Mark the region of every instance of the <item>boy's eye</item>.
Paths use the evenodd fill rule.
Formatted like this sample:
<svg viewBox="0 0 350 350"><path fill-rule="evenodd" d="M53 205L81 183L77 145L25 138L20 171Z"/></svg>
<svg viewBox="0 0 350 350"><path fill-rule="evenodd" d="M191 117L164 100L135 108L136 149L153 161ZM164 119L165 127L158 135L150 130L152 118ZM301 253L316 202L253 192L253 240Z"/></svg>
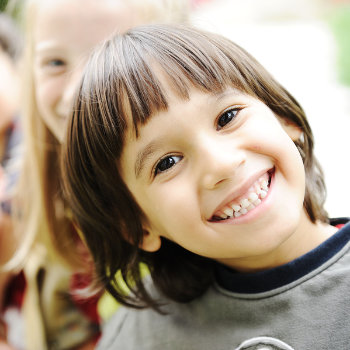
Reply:
<svg viewBox="0 0 350 350"><path fill-rule="evenodd" d="M217 123L218 127L219 130L231 122L236 116L239 110L239 108L233 108L228 110L227 110L224 112L222 114L218 119Z"/></svg>
<svg viewBox="0 0 350 350"><path fill-rule="evenodd" d="M179 156L167 156L159 161L159 162L156 166L154 171L155 175L166 171L172 167L183 158Z"/></svg>

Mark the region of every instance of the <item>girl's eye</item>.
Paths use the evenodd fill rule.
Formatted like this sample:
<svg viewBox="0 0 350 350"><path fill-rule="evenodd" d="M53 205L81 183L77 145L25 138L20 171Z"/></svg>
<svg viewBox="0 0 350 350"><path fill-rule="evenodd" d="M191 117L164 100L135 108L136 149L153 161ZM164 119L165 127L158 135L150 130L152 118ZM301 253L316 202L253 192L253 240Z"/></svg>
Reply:
<svg viewBox="0 0 350 350"><path fill-rule="evenodd" d="M239 109L238 108L234 108L224 112L219 118L217 123L218 125L218 129L220 129L224 127L232 121L236 116L239 111Z"/></svg>
<svg viewBox="0 0 350 350"><path fill-rule="evenodd" d="M158 161L160 162L156 165L154 173L156 175L158 174L166 171L172 167L183 158L179 156L168 156Z"/></svg>
<svg viewBox="0 0 350 350"><path fill-rule="evenodd" d="M47 62L47 65L53 67L57 67L64 66L65 64L65 62L61 59L51 59L51 60Z"/></svg>
<svg viewBox="0 0 350 350"><path fill-rule="evenodd" d="M46 58L48 59L43 59L39 61L38 69L40 73L50 76L50 75L54 76L55 75L60 75L66 72L68 63L65 59L59 58Z"/></svg>

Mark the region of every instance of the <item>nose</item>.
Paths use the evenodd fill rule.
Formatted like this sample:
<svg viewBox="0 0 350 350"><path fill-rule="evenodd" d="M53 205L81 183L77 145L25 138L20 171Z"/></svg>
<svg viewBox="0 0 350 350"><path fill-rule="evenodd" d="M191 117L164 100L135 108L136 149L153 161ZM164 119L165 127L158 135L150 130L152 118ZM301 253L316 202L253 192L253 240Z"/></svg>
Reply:
<svg viewBox="0 0 350 350"><path fill-rule="evenodd" d="M202 188L209 189L213 189L217 187L221 184L233 178L237 170L245 161L245 152L239 148L235 141L229 138L225 139L225 136L221 136L224 140L217 140L221 137L214 139L208 138L202 139L201 146L198 153L200 166L199 167L200 171L199 175Z"/></svg>

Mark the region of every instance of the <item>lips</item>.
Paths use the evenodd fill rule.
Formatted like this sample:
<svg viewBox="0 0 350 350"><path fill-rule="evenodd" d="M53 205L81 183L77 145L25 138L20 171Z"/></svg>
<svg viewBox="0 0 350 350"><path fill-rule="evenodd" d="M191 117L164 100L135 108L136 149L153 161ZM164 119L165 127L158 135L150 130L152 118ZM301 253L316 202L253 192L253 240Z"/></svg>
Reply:
<svg viewBox="0 0 350 350"><path fill-rule="evenodd" d="M268 193L271 180L271 178L274 172L274 168L269 170L265 173L260 176L255 180L244 194L237 197L229 200L215 212L209 221L214 222L222 221L233 218L237 218L248 213L250 211L259 206Z"/></svg>

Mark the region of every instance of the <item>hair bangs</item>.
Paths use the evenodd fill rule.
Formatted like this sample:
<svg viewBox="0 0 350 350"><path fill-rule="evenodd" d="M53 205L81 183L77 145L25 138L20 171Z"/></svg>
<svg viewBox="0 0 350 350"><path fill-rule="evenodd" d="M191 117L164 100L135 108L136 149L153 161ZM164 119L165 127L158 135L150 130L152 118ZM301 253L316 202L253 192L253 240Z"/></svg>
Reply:
<svg viewBox="0 0 350 350"><path fill-rule="evenodd" d="M192 87L208 92L213 93L221 92L229 85L243 92L255 96L255 89L251 87L251 83L257 73L250 67L243 64L250 61L245 57L245 52L230 41L221 39L208 41L208 38L200 34L193 37L193 33L184 36L185 31L178 35L167 33L167 29L163 27L153 31L145 30L142 26L122 36L117 36L112 40L107 42L103 49L103 55L99 55L99 63L103 62L103 71L98 78L100 88L95 100L104 102L100 105L112 107L109 114L116 118L121 119L117 123L124 123L129 126L133 125L137 137L138 134L138 126L146 123L149 117L160 111L168 109L168 94L173 93L184 99L189 99L189 92ZM107 101L104 96L115 96L115 101Z"/></svg>
<svg viewBox="0 0 350 350"><path fill-rule="evenodd" d="M154 25L151 32L148 27L140 27L129 32L121 38L115 38L123 43L124 61L132 72L132 76L136 78L134 89L140 92L145 88L154 92L160 91L165 98L167 90L159 82L156 74L161 74L166 77L168 88L179 97L189 99L189 89L194 87L206 92L215 93L220 92L230 85L246 93L253 94L254 90L250 87L255 71L241 63L243 56L243 62L249 62L245 52L229 40L213 36L212 41L200 33L186 32L186 27L178 26L179 34L172 29L169 33L166 27ZM145 71L152 76L150 80L145 80ZM153 102L157 101L157 96L148 96L147 101L150 97ZM157 103L151 103L152 107L157 107ZM157 108L152 108L152 112L156 112ZM152 85L156 82L157 89ZM136 75L141 75L139 80ZM161 107L167 108L167 104ZM141 82L141 88L138 87Z"/></svg>

